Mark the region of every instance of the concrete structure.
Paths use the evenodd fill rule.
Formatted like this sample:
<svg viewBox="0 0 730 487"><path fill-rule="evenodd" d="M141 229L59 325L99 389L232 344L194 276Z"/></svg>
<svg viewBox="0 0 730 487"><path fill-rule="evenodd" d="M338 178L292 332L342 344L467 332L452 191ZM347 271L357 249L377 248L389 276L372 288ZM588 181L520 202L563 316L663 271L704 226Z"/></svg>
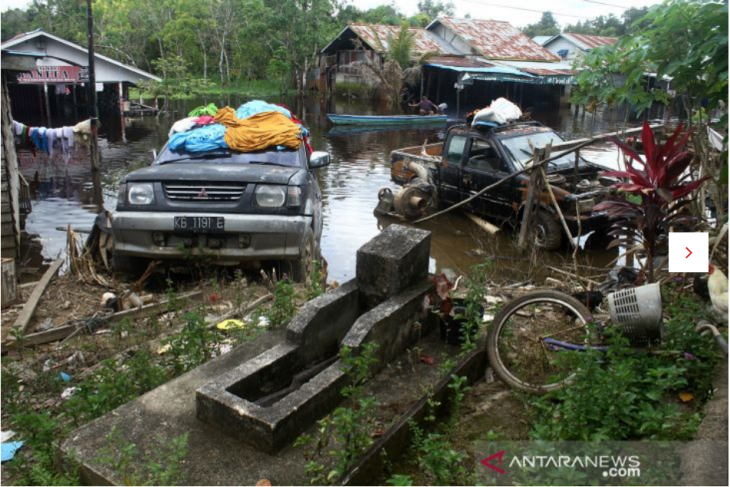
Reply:
<svg viewBox="0 0 730 487"><path fill-rule="evenodd" d="M53 119L70 118L72 113L77 121L85 117L87 90L84 84L87 78L88 52L84 47L39 29L13 38L1 44L3 58L8 55L31 56L36 59L34 69L9 81L9 92L15 112L24 114L22 122L42 122L51 127ZM95 53L95 71L99 106L102 110L117 112L120 108L120 99L128 97L128 87L144 80L160 80L156 76L103 55ZM82 116L77 114L81 106Z"/></svg>
<svg viewBox="0 0 730 487"><path fill-rule="evenodd" d="M552 53L560 57L560 59L567 62L572 65L579 64L586 53L593 49L612 45L619 41L613 37L606 37L582 34L566 33L562 33L548 39L542 43L543 47Z"/></svg>
<svg viewBox="0 0 730 487"><path fill-rule="evenodd" d="M422 397L423 391L446 379L438 367L421 363L404 350L418 342L418 352L437 357L456 356L460 349L445 344L434 334L427 334L435 325L432 312L423 318L426 296L433 286L424 276L428 265L430 232L392 225L364 247L359 257L383 269L372 274L381 284L369 287L369 294L361 293L358 287L362 280L353 280L306 304L285 329L274 329L122 406L72 432L61 446L64 459L78 467L84 483L92 485L122 484L133 473L144 475L145 461L155 459L161 445L188 434L188 456L179 466L182 485L253 485L263 478L276 485L302 485L306 480L305 468L309 460L306 449L293 447L291 442L298 432L314 433L315 423L342 400L341 389L349 380L338 354L340 344L347 345L357 355L365 343L378 343L372 379L366 383L366 393L375 399L383 411L400 410ZM133 443L138 452L133 463L123 468L100 458L99 451L122 448ZM386 271L400 251L405 263L397 266L407 277L392 275L389 283ZM108 436L113 427L118 435L112 444ZM374 254L383 249L383 259L379 262ZM368 310L365 304L370 298L375 305Z"/></svg>
<svg viewBox="0 0 730 487"><path fill-rule="evenodd" d="M361 248L357 256L357 278L334 290L307 303L288 326L286 341L210 382L197 391L197 418L255 448L273 454L285 447L330 411L343 399L340 392L350 379L346 372L344 363L338 357L340 345L349 347L356 356L367 342L376 344L374 372L378 372L429 329L427 294L433 287L427 279L430 245L430 232L396 225L392 225Z"/></svg>

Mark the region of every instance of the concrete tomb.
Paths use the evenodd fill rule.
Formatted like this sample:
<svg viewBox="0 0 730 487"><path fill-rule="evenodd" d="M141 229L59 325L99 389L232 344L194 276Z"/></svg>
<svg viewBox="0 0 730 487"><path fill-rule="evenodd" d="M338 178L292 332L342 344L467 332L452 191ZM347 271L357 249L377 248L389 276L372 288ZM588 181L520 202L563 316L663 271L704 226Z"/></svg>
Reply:
<svg viewBox="0 0 730 487"><path fill-rule="evenodd" d="M433 287L427 278L430 246L430 232L398 225L392 225L357 251L356 278L304 305L288 326L285 340L274 347L210 381L196 391L196 412L198 419L259 450L273 454L291 442L334 408L343 399L339 391L349 382L339 355L340 348L347 345L357 356L366 343L376 343L374 373L381 369L430 330L434 320L428 310L428 295Z"/></svg>

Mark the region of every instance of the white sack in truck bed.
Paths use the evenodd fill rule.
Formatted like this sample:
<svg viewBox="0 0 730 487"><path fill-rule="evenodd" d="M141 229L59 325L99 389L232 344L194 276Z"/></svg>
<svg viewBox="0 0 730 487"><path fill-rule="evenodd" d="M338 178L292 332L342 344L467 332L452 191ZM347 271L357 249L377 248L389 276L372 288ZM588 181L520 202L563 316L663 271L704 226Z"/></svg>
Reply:
<svg viewBox="0 0 730 487"><path fill-rule="evenodd" d="M476 124L478 122L492 122L500 124L505 124L518 119L522 116L522 112L518 106L503 97L500 97L489 106L477 112L473 118L472 125Z"/></svg>

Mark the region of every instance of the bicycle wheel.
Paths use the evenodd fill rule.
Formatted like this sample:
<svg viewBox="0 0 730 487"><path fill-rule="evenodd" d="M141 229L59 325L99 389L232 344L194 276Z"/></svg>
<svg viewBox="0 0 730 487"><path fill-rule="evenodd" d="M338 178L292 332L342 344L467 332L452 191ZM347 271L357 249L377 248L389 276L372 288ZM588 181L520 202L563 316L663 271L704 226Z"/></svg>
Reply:
<svg viewBox="0 0 730 487"><path fill-rule="evenodd" d="M512 388L531 393L545 393L559 388L569 382L573 375L570 357L565 355L581 353L560 347L556 347L545 342L546 338L577 345L586 345L590 342L588 324L592 319L591 313L577 300L560 292L550 291L535 291L527 294L508 303L500 310L490 327L487 339L487 352L490 365L500 379Z"/></svg>

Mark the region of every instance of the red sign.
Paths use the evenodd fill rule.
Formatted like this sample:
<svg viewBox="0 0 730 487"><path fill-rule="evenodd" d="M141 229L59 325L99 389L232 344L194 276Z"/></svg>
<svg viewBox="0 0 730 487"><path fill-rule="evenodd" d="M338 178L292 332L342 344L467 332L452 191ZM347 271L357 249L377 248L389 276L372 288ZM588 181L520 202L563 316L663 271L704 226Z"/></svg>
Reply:
<svg viewBox="0 0 730 487"><path fill-rule="evenodd" d="M78 66L40 66L29 72L25 72L18 75L18 82L21 84L56 83L71 83L84 81L81 77L82 67Z"/></svg>

